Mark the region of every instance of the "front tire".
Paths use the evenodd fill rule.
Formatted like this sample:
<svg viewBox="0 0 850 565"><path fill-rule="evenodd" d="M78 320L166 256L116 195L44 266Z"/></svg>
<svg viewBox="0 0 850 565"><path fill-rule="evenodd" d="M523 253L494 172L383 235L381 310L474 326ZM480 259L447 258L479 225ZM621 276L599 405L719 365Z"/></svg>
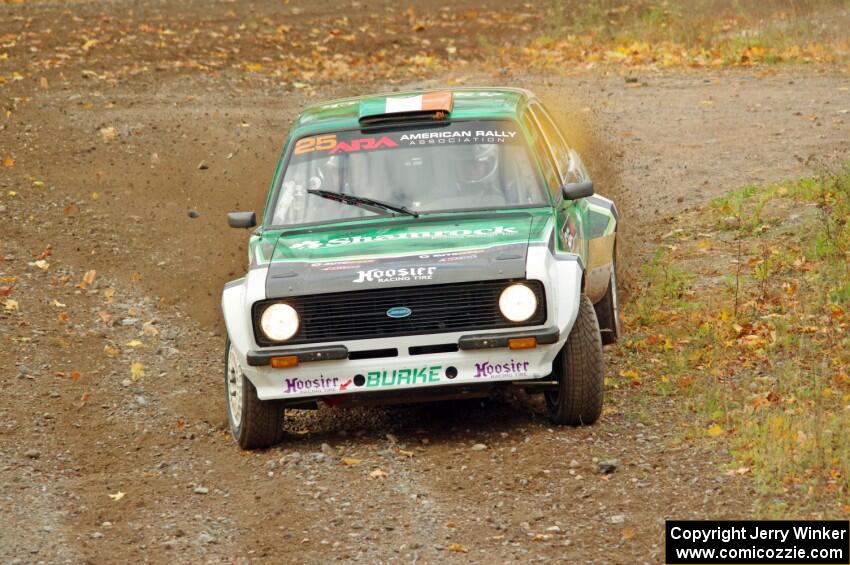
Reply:
<svg viewBox="0 0 850 565"><path fill-rule="evenodd" d="M225 381L226 403L229 423L232 435L243 450L268 447L280 442L283 437L284 410L277 401L261 401L257 395L256 388L244 374L234 347L228 338L225 349Z"/></svg>
<svg viewBox="0 0 850 565"><path fill-rule="evenodd" d="M601 415L603 403L604 375L604 365L600 330L593 304L586 295L581 295L578 315L565 345L555 360L553 375L559 383L556 390L546 392L545 397L550 420L556 425L589 425L595 423Z"/></svg>

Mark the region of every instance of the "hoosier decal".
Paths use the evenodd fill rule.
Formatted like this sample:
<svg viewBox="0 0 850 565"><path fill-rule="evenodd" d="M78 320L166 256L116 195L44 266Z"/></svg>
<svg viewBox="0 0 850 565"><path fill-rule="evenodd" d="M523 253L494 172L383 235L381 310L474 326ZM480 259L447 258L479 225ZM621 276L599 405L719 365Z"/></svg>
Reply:
<svg viewBox="0 0 850 565"><path fill-rule="evenodd" d="M493 363L489 361L485 361L480 363L475 363L475 378L519 378L527 375L528 368L530 363L512 360L502 363Z"/></svg>
<svg viewBox="0 0 850 565"><path fill-rule="evenodd" d="M308 379L290 378L286 378L284 383L285 387L284 393L300 393L304 392L323 393L335 392L339 388L340 378L327 378L322 376L317 378Z"/></svg>
<svg viewBox="0 0 850 565"><path fill-rule="evenodd" d="M357 277L352 282L357 283L372 282L385 283L390 282L409 281L413 280L418 281L431 280L437 267L401 267L403 268L380 269L371 269L367 271L359 271Z"/></svg>

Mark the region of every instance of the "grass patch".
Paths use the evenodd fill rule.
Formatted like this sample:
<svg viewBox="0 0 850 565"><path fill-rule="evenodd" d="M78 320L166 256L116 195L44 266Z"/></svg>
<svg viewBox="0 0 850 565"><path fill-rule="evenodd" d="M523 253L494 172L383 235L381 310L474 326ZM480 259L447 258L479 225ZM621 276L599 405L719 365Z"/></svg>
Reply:
<svg viewBox="0 0 850 565"><path fill-rule="evenodd" d="M525 53L550 62L581 61L643 65L661 65L716 66L847 61L850 54L846 30L850 23L850 0L686 0L638 1L612 0L556 0L548 12L548 41L531 45Z"/></svg>
<svg viewBox="0 0 850 565"><path fill-rule="evenodd" d="M776 517L806 514L845 517L850 513L850 377L850 164L842 170L802 180L763 187L749 186L714 201L709 209L680 220L680 227L663 236L661 247L645 268L644 283L624 312L629 333L620 349L624 359L616 386L640 386L651 394L676 398L694 425L683 433L684 441L724 442L731 452L728 473L750 476L763 496L758 507L763 515Z"/></svg>

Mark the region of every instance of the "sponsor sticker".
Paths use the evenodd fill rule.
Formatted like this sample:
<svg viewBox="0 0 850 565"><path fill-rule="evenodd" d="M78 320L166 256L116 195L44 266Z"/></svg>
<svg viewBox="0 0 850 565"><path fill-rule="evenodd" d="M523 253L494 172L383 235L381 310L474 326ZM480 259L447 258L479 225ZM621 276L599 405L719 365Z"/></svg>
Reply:
<svg viewBox="0 0 850 565"><path fill-rule="evenodd" d="M475 378L519 378L527 376L528 368L530 363L526 361L516 361L512 359L510 361L498 363L494 363L490 361L485 361L474 364Z"/></svg>
<svg viewBox="0 0 850 565"><path fill-rule="evenodd" d="M372 269L365 271L359 271L356 278L351 282L358 283L374 282L381 283L409 281L421 281L432 280L434 274L437 268L432 266L428 267L419 266L415 267L405 267L385 269Z"/></svg>
<svg viewBox="0 0 850 565"><path fill-rule="evenodd" d="M338 389L345 390L340 388L340 383L341 379L321 376L320 377L307 379L295 378L286 378L284 381L284 392L288 394L297 393L329 393L336 392Z"/></svg>
<svg viewBox="0 0 850 565"><path fill-rule="evenodd" d="M391 148L398 147L398 143L386 136L376 137L366 137L348 140L349 141L338 141L336 134L326 134L328 135L313 136L300 139L296 142L294 150L294 155L300 155L310 153L316 151L327 151L332 155L340 153L349 153L384 148Z"/></svg>
<svg viewBox="0 0 850 565"><path fill-rule="evenodd" d="M347 270L374 263L374 260L368 259L362 260L331 261L323 262L316 262L308 264L312 268L316 268L323 271L328 271Z"/></svg>
<svg viewBox="0 0 850 565"><path fill-rule="evenodd" d="M291 249L317 249L367 243L379 243L387 241L398 241L422 239L438 240L447 239L461 239L471 237L517 235L517 228L509 226L496 226L487 228L446 230L411 232L371 236L359 236L334 238L326 241L312 240L307 240L295 243L290 246Z"/></svg>
<svg viewBox="0 0 850 565"><path fill-rule="evenodd" d="M500 130L456 130L452 131L431 131L415 132L402 135L398 141L411 145L454 144L499 144L514 139L517 133L516 131Z"/></svg>
<svg viewBox="0 0 850 565"><path fill-rule="evenodd" d="M356 375L353 380L355 386L368 388L402 386L407 385L424 384L440 382L440 377L441 365L430 366L389 370L380 370L367 372L365 375Z"/></svg>
<svg viewBox="0 0 850 565"><path fill-rule="evenodd" d="M435 253L419 255L419 259L435 259L439 262L451 262L477 258L479 251L477 250L469 250L467 251L459 251Z"/></svg>

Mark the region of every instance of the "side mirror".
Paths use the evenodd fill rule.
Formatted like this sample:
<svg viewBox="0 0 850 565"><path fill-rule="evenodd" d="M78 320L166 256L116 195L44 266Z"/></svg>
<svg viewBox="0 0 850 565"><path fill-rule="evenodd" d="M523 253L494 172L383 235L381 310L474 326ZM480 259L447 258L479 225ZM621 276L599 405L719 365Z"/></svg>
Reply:
<svg viewBox="0 0 850 565"><path fill-rule="evenodd" d="M575 200L586 197L592 196L594 193L593 183L589 181L588 182L572 183L565 184L562 188L563 197L567 200Z"/></svg>
<svg viewBox="0 0 850 565"><path fill-rule="evenodd" d="M252 211L248 212L230 212L227 214L228 220L228 225L233 228L242 228L246 229L255 227L257 224L256 213Z"/></svg>

